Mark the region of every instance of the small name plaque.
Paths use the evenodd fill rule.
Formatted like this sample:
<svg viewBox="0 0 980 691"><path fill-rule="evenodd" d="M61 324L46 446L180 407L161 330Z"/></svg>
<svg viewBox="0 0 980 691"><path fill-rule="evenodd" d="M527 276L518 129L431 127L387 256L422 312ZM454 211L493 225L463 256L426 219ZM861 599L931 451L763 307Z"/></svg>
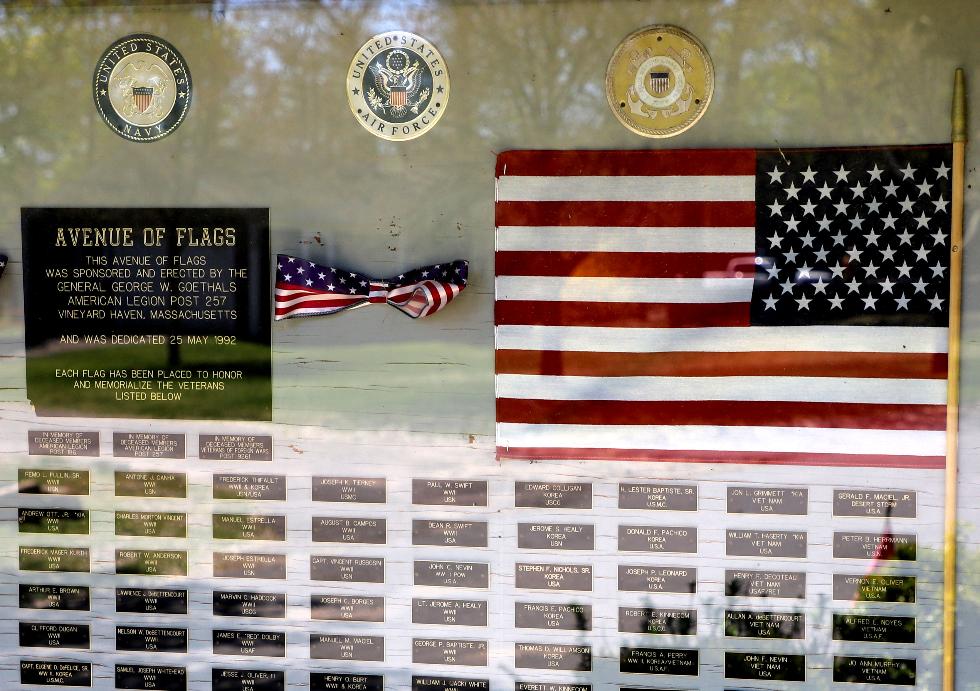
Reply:
<svg viewBox="0 0 980 691"><path fill-rule="evenodd" d="M759 597L793 599L805 599L807 573L765 570L746 570L728 569L725 573L726 596L733 597Z"/></svg>
<svg viewBox="0 0 980 691"><path fill-rule="evenodd" d="M733 514L750 514L799 515L808 515L808 490L804 488L790 487L755 487L729 486L727 490L727 512Z"/></svg>
<svg viewBox="0 0 980 691"><path fill-rule="evenodd" d="M76 509L35 508L19 508L18 513L18 524L20 533L33 534L89 534L89 511Z"/></svg>
<svg viewBox="0 0 980 691"><path fill-rule="evenodd" d="M212 596L212 613L217 616L268 618L286 618L286 593L268 593L248 591L226 591L214 590Z"/></svg>
<svg viewBox="0 0 980 691"><path fill-rule="evenodd" d="M424 664L485 667L488 663L488 642L480 640L469 640L414 638L412 642L412 660L414 664Z"/></svg>
<svg viewBox="0 0 980 691"><path fill-rule="evenodd" d="M30 647L76 649L88 649L90 644L90 628L88 624L51 623L46 622L19 622L19 646L24 647Z"/></svg>
<svg viewBox="0 0 980 691"><path fill-rule="evenodd" d="M487 522L460 521L426 520L412 520L412 545L444 546L449 547L488 547L488 531Z"/></svg>
<svg viewBox="0 0 980 691"><path fill-rule="evenodd" d="M592 631L592 605L531 602L516 602L515 607L515 628L557 630Z"/></svg>
<svg viewBox="0 0 980 691"><path fill-rule="evenodd" d="M520 508L571 509L592 509L593 483L526 482L518 481L515 485L515 507Z"/></svg>
<svg viewBox="0 0 980 691"><path fill-rule="evenodd" d="M806 681L806 664L804 655L731 652L725 652L725 678L779 681L800 682Z"/></svg>
<svg viewBox="0 0 980 691"><path fill-rule="evenodd" d="M576 671L592 671L592 647L587 645L517 642L515 646L515 667L521 669L563 670Z"/></svg>
<svg viewBox="0 0 980 691"><path fill-rule="evenodd" d="M881 490L858 490L834 489L833 512L834 516L851 517L871 517L916 518L916 492L889 491Z"/></svg>
<svg viewBox="0 0 980 691"><path fill-rule="evenodd" d="M212 518L213 539L268 541L285 541L286 531L286 515L230 514L215 513Z"/></svg>
<svg viewBox="0 0 980 691"><path fill-rule="evenodd" d="M116 611L122 613L185 615L188 611L188 596L186 590L155 589L120 587L115 590Z"/></svg>
<svg viewBox="0 0 980 691"><path fill-rule="evenodd" d="M417 624L423 624L443 626L466 626L483 627L487 626L488 617L487 602L480 600L457 600L412 598L412 623Z"/></svg>
<svg viewBox="0 0 980 691"><path fill-rule="evenodd" d="M807 554L807 533L798 531L767 531L745 530L726 530L726 552L728 556L795 558L805 558Z"/></svg>
<svg viewBox="0 0 980 691"><path fill-rule="evenodd" d="M329 477L314 476L313 481L313 500L320 502L351 503L382 504L387 502L386 487L386 480L381 478Z"/></svg>
<svg viewBox="0 0 980 691"><path fill-rule="evenodd" d="M833 640L878 643L914 643L916 639L916 622L914 617L900 616L887 616L852 614L833 614Z"/></svg>
<svg viewBox="0 0 980 691"><path fill-rule="evenodd" d="M489 588L489 563L450 561L434 561L416 560L413 567L414 585L453 588L461 588L484 589Z"/></svg>
<svg viewBox="0 0 980 691"><path fill-rule="evenodd" d="M355 661L381 662L385 660L384 637L376 636L327 634L310 634L310 659L321 659Z"/></svg>
<svg viewBox="0 0 980 691"><path fill-rule="evenodd" d="M20 660L20 684L25 685L37 685L67 687L90 687L92 679L91 663L83 663L45 660Z"/></svg>
<svg viewBox="0 0 980 691"><path fill-rule="evenodd" d="M115 635L116 651L133 651L153 653L187 653L187 629L178 628L117 626Z"/></svg>
<svg viewBox="0 0 980 691"><path fill-rule="evenodd" d="M488 679L425 676L421 675L412 675L411 691L490 691L490 683Z"/></svg>
<svg viewBox="0 0 980 691"><path fill-rule="evenodd" d="M151 498L155 497L178 498L186 498L187 488L185 473L151 472L115 471L115 496L130 496Z"/></svg>
<svg viewBox="0 0 980 691"><path fill-rule="evenodd" d="M150 432L141 433L131 432L114 432L113 437L113 457L130 458L161 459L184 459L186 455L185 435Z"/></svg>
<svg viewBox="0 0 980 691"><path fill-rule="evenodd" d="M100 438L98 432L63 431L49 430L33 430L28 432L28 441L29 455L39 455L73 457L98 457L100 453Z"/></svg>
<svg viewBox="0 0 980 691"><path fill-rule="evenodd" d="M348 674L340 674L333 672L310 672L310 691L384 691L384 678L380 675Z"/></svg>
<svg viewBox="0 0 980 691"><path fill-rule="evenodd" d="M286 691L285 680L285 672L276 670L232 669L213 668L211 676L212 680L211 691Z"/></svg>
<svg viewBox="0 0 980 691"><path fill-rule="evenodd" d="M698 649L680 648L658 648L620 647L620 673L690 676L697 676L699 672L699 653Z"/></svg>
<svg viewBox="0 0 980 691"><path fill-rule="evenodd" d="M187 678L186 669L182 667L117 664L115 668L115 689L154 691L187 691Z"/></svg>
<svg viewBox="0 0 980 691"><path fill-rule="evenodd" d="M19 468L18 473L18 492L22 494L67 495L89 495L89 471L83 471L64 469L47 469Z"/></svg>
<svg viewBox="0 0 980 691"><path fill-rule="evenodd" d="M916 659L908 659L854 656L834 656L833 677L834 682L888 685L916 686Z"/></svg>
<svg viewBox="0 0 980 691"><path fill-rule="evenodd" d="M387 544L387 534L386 519L372 518L321 517L314 516L312 520L312 534L314 542L381 544Z"/></svg>
<svg viewBox="0 0 980 691"><path fill-rule="evenodd" d="M143 512L115 511L115 535L121 536L186 538L186 514L173 512Z"/></svg>
<svg viewBox="0 0 980 691"><path fill-rule="evenodd" d="M90 572L90 554L88 548L47 547L42 546L19 546L18 566L21 571L60 572Z"/></svg>
<svg viewBox="0 0 980 691"><path fill-rule="evenodd" d="M696 485L677 485L630 483L620 483L618 505L619 509L631 509L665 511L697 511L698 506L698 490Z"/></svg>
<svg viewBox="0 0 980 691"><path fill-rule="evenodd" d="M641 565L618 565L618 590L622 591L643 592L684 593L693 593L697 591L697 569L686 567L660 567Z"/></svg>
<svg viewBox="0 0 980 691"><path fill-rule="evenodd" d="M215 500L285 501L287 497L286 490L286 477L281 475L219 473L213 475L212 484L212 493Z"/></svg>
<svg viewBox="0 0 980 691"><path fill-rule="evenodd" d="M264 657L285 657L286 641L285 633L277 631L229 630L215 629L212 633L212 647L214 655L234 655Z"/></svg>
<svg viewBox="0 0 980 691"><path fill-rule="evenodd" d="M385 579L385 565L384 558L330 556L312 555L311 560L311 580L326 581L373 583L383 583Z"/></svg>
<svg viewBox="0 0 980 691"><path fill-rule="evenodd" d="M163 576L187 576L187 551L151 550L133 550L117 549L115 553L116 574Z"/></svg>
<svg viewBox="0 0 980 691"><path fill-rule="evenodd" d="M693 609L672 609L641 607L619 607L618 631L626 633L635 633L659 635L697 635L697 612Z"/></svg>
<svg viewBox="0 0 980 691"><path fill-rule="evenodd" d="M745 610L725 610L725 635L731 637L771 639L803 639L805 635L805 617L803 613Z"/></svg>
<svg viewBox="0 0 980 691"><path fill-rule="evenodd" d="M233 553L213 552L213 568L214 576L218 578L247 578L270 579L286 579L286 556L282 554L242 553Z"/></svg>
<svg viewBox="0 0 980 691"><path fill-rule="evenodd" d="M267 435L211 434L201 434L199 438L199 456L200 460L235 461L248 461L269 462L273 461L273 444L272 437Z"/></svg>
<svg viewBox="0 0 980 691"><path fill-rule="evenodd" d="M443 480L445 479L412 479L412 505L466 506L475 507L484 507L488 505L488 481Z"/></svg>
<svg viewBox="0 0 980 691"><path fill-rule="evenodd" d="M19 588L19 608L31 609L66 610L86 611L90 610L90 589L86 586L35 584L28 584L20 583Z"/></svg>
<svg viewBox="0 0 980 691"><path fill-rule="evenodd" d="M311 618L315 620L372 622L385 622L385 604L384 597L374 596L352 596L346 595L312 594L311 599Z"/></svg>
<svg viewBox="0 0 980 691"><path fill-rule="evenodd" d="M595 542L594 525L588 524L543 523L518 523L518 547L522 549L563 550L594 550Z"/></svg>
<svg viewBox="0 0 980 691"><path fill-rule="evenodd" d="M654 552L671 553L697 553L697 528L691 527L671 527L636 525L620 525L618 529L618 551Z"/></svg>
<svg viewBox="0 0 980 691"><path fill-rule="evenodd" d="M553 564L531 563L515 563L515 586L520 589L566 591L592 591L593 566L587 564Z"/></svg>
<svg viewBox="0 0 980 691"><path fill-rule="evenodd" d="M886 561L916 561L917 543L915 535L907 534L889 534L849 532L835 532L833 536L833 558L844 558Z"/></svg>
<svg viewBox="0 0 980 691"><path fill-rule="evenodd" d="M906 602L911 603L916 601L916 576L900 576L869 574L834 574L833 581L833 599L838 600L874 602Z"/></svg>

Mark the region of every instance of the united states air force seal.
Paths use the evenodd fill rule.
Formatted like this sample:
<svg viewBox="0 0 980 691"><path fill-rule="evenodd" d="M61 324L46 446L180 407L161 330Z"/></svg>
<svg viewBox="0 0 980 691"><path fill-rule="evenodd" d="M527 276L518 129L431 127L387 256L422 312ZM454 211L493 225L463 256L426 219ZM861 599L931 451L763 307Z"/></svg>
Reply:
<svg viewBox="0 0 980 691"><path fill-rule="evenodd" d="M668 25L655 25L631 34L618 46L609 63L606 75L606 93L611 109L622 124L632 131L647 137L670 137L681 133L693 126L704 115L713 94L714 72L710 57L700 41L683 29Z"/></svg>
<svg viewBox="0 0 980 691"><path fill-rule="evenodd" d="M99 60L94 75L94 97L99 112L110 128L121 136L133 141L146 142L161 139L174 131L183 121L190 106L192 91L191 76L184 58L172 45L160 38L146 34L134 34L118 40L108 47Z"/></svg>
<svg viewBox="0 0 980 691"><path fill-rule="evenodd" d="M391 31L371 37L355 54L347 74L347 97L352 112L362 126L376 136L393 141L409 140L421 136L437 123L445 111L448 102L450 82L447 65L438 50L427 40L412 33L401 31Z"/></svg>

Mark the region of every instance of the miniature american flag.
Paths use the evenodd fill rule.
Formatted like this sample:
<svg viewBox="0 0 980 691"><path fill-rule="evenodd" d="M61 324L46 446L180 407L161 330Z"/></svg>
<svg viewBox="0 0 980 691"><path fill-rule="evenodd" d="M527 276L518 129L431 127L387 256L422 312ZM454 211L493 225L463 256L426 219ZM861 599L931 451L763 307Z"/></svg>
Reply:
<svg viewBox="0 0 980 691"><path fill-rule="evenodd" d="M951 147L941 146L809 150L513 151L498 156L496 218L496 406L498 457L505 459L591 459L942 468L945 462L950 245Z"/></svg>
<svg viewBox="0 0 980 691"><path fill-rule="evenodd" d="M421 268L386 279L373 279L363 274L326 266L307 260L285 255L278 255L275 294L275 319L279 320L300 316L328 315L374 303L387 303L413 318L421 318L437 312L458 296L467 284L468 262L460 260Z"/></svg>

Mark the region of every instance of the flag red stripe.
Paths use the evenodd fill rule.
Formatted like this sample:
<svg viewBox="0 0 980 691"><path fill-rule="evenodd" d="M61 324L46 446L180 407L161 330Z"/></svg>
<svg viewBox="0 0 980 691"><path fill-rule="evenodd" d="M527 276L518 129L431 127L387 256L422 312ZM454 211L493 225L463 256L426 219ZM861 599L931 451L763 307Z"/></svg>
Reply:
<svg viewBox="0 0 980 691"><path fill-rule="evenodd" d="M501 423L601 425L686 425L843 428L848 429L931 430L945 430L946 407L941 405L877 404L807 402L803 403L744 401L611 401L524 399L497 398L497 421Z"/></svg>
<svg viewBox="0 0 980 691"><path fill-rule="evenodd" d="M526 325L652 328L659 327L690 328L714 326L749 326L749 303L618 303L559 301L499 301L495 302L495 325Z"/></svg>
<svg viewBox="0 0 980 691"><path fill-rule="evenodd" d="M736 270L747 276L755 276L754 255L737 253L610 252L576 252L500 251L495 254L496 275L532 276L661 278L684 277L737 277Z"/></svg>
<svg viewBox="0 0 980 691"><path fill-rule="evenodd" d="M870 467L920 469L945 469L945 456L903 456L848 454L828 454L793 452L678 451L674 450L642 449L546 448L497 447L497 460L583 460L650 462L722 463L853 467Z"/></svg>
<svg viewBox="0 0 980 691"><path fill-rule="evenodd" d="M756 151L749 149L700 149L696 150L592 151L520 150L504 152L497 157L496 178L504 175L571 176L624 175L630 176L697 175L754 175L756 166Z"/></svg>
<svg viewBox="0 0 980 691"><path fill-rule="evenodd" d="M945 379L947 375L947 354L819 352L660 352L624 353L522 350L496 350L496 373L502 374L558 375L610 377L621 376L780 376L922 379ZM498 309L509 303L497 303Z"/></svg>
<svg viewBox="0 0 980 691"><path fill-rule="evenodd" d="M755 203L750 201L731 202L678 201L668 202L552 201L522 202L499 201L496 205L496 226L599 226L622 227L748 227L755 225Z"/></svg>

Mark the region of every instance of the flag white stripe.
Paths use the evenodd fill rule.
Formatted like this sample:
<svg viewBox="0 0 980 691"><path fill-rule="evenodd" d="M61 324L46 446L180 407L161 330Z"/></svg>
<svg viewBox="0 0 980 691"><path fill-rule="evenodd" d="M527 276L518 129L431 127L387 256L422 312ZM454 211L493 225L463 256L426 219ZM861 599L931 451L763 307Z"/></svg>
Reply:
<svg viewBox="0 0 980 691"><path fill-rule="evenodd" d="M350 295L318 294L312 294L285 300L276 298L276 307L282 308L311 301L337 302L344 301L348 301L352 299L357 299L366 298L366 296Z"/></svg>
<svg viewBox="0 0 980 691"><path fill-rule="evenodd" d="M498 398L562 400L643 401L752 401L946 405L946 380L766 376L676 377L601 377L498 374L495 382Z"/></svg>
<svg viewBox="0 0 980 691"><path fill-rule="evenodd" d="M502 202L513 201L617 201L622 202L725 201L755 201L755 175L733 176L693 176L504 176L497 180L497 200Z"/></svg>
<svg viewBox="0 0 980 691"><path fill-rule="evenodd" d="M753 452L789 452L823 454L857 454L909 456L945 456L946 436L944 431L845 429L733 426L642 426L620 425L544 425L509 423L497 423L497 445L501 447L540 448L648 449Z"/></svg>
<svg viewBox="0 0 980 691"><path fill-rule="evenodd" d="M704 228L670 227L655 228L651 227L501 226L496 229L496 251L554 251L577 252L689 252L712 253L743 253L755 257L755 230L751 227L718 227Z"/></svg>
<svg viewBox="0 0 980 691"><path fill-rule="evenodd" d="M641 303L721 303L748 302L751 298L754 278L637 278L538 276L498 276L495 281L496 289L496 300L618 302Z"/></svg>
<svg viewBox="0 0 980 691"><path fill-rule="evenodd" d="M581 351L590 352L750 352L755 351L925 353L947 353L947 327L887 327L820 325L816 326L665 328L562 327L557 326L514 325L496 327L496 349Z"/></svg>

